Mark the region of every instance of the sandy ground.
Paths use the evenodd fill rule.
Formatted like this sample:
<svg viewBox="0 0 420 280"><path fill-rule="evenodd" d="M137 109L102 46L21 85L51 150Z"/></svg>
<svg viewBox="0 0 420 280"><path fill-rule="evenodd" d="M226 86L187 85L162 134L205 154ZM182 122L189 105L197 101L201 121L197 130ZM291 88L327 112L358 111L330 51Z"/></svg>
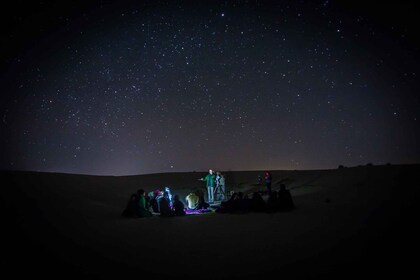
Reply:
<svg viewBox="0 0 420 280"><path fill-rule="evenodd" d="M392 276L402 278L416 272L416 257L409 254L418 252L417 214L419 197L420 165L391 165L387 166L367 166L330 170L286 171L272 171L274 182L284 182L291 191L296 208L293 212L279 213L220 214L216 213L170 218L127 219L120 216L131 193L140 188L150 191L167 185L183 197L194 188L203 186L197 179L206 174L201 172L157 174L139 176L117 177L21 172L1 172L2 188L1 197L3 228L2 271L16 278L26 275L47 278L118 279L128 277L148 277L180 279L232 279L282 277L292 277L302 279L372 277ZM259 171L226 172L228 185L231 190L248 192L260 188L254 185Z"/></svg>

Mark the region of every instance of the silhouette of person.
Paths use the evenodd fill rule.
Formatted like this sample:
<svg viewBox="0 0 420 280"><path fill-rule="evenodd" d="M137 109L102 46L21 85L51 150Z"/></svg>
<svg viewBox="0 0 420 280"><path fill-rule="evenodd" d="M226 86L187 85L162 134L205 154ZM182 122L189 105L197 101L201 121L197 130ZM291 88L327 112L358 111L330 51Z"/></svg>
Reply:
<svg viewBox="0 0 420 280"><path fill-rule="evenodd" d="M219 213L226 213L233 212L234 210L234 206L236 198L238 194L235 192L234 192L227 201L222 201L220 207L216 209L216 212Z"/></svg>
<svg viewBox="0 0 420 280"><path fill-rule="evenodd" d="M205 202L204 193L201 189L197 189L195 192L195 194L199 197L199 201L198 204L197 209L206 209L210 206L209 204Z"/></svg>
<svg viewBox="0 0 420 280"><path fill-rule="evenodd" d="M219 180L221 192L221 198L219 199L224 200L226 197L226 191L225 182L225 178L223 174L220 174L220 180Z"/></svg>
<svg viewBox="0 0 420 280"><path fill-rule="evenodd" d="M220 177L221 179L220 174L221 176L220 172L216 172L215 183L215 187L214 192L216 196L215 198L216 200L220 200Z"/></svg>
<svg viewBox="0 0 420 280"><path fill-rule="evenodd" d="M171 191L169 187L165 187L164 190L165 191L168 193L168 197L170 205L171 208L173 205L172 206L173 202L173 196Z"/></svg>
<svg viewBox="0 0 420 280"><path fill-rule="evenodd" d="M150 204L153 212L155 213L159 213L158 197L160 196L160 192L159 190L155 190L154 192L153 190L153 195L151 199L150 200Z"/></svg>
<svg viewBox="0 0 420 280"><path fill-rule="evenodd" d="M214 191L216 196L215 198L219 201L221 201L225 199L225 179L221 172L216 172L216 186Z"/></svg>
<svg viewBox="0 0 420 280"><path fill-rule="evenodd" d="M249 194L245 194L243 195L242 210L246 211L244 212L249 212L251 209L251 200L248 195Z"/></svg>
<svg viewBox="0 0 420 280"><path fill-rule="evenodd" d="M288 211L294 209L294 205L293 200L291 194L289 190L286 190L286 186L284 184L280 184L280 189L278 192L278 199L277 197L278 203L278 209L281 211Z"/></svg>
<svg viewBox="0 0 420 280"><path fill-rule="evenodd" d="M167 191L164 191L163 195L159 200L159 204L160 216L163 217L170 217L175 215L174 211L172 210L170 206L169 195Z"/></svg>
<svg viewBox="0 0 420 280"><path fill-rule="evenodd" d="M269 197L266 204L266 209L268 213L272 213L277 211L279 207L278 206L279 203L278 202L277 192L276 191L272 191L269 195Z"/></svg>
<svg viewBox="0 0 420 280"><path fill-rule="evenodd" d="M154 215L148 210L147 202L146 204L145 192L143 189L139 189L137 192L138 200L136 210L138 218L139 217L150 217Z"/></svg>
<svg viewBox="0 0 420 280"><path fill-rule="evenodd" d="M181 201L178 194L177 196L177 194L173 196L174 201L173 206L174 212L176 216L182 216L186 215L184 204Z"/></svg>
<svg viewBox="0 0 420 280"><path fill-rule="evenodd" d="M261 195L259 192L254 192L252 197L251 200L251 211L256 212L265 212L266 210L266 204Z"/></svg>
<svg viewBox="0 0 420 280"><path fill-rule="evenodd" d="M242 192L238 192L233 202L233 212L238 213L245 213L249 211L250 205L249 200L244 198L244 193Z"/></svg>
<svg viewBox="0 0 420 280"><path fill-rule="evenodd" d="M137 211L136 211L138 200L138 195L135 193L131 195L126 207L122 213L122 216L129 217L137 217Z"/></svg>

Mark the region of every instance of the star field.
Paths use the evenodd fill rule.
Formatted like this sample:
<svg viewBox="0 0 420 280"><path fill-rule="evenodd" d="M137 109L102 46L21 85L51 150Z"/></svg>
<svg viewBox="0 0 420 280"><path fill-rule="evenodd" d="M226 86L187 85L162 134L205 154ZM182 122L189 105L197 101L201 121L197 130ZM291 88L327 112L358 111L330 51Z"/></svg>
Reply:
<svg viewBox="0 0 420 280"><path fill-rule="evenodd" d="M348 166L370 163L419 163L419 124L418 65L419 51L416 39L406 26L408 20L399 24L376 17L370 11L329 1L215 1L208 2L151 1L117 4L105 1L92 4L77 3L62 7L46 3L38 3L35 10L11 16L12 28L7 28L8 40L2 59L1 85L5 93L1 107L2 157L1 168L91 174L120 175L176 171L268 169L302 169L335 168L340 164Z"/></svg>

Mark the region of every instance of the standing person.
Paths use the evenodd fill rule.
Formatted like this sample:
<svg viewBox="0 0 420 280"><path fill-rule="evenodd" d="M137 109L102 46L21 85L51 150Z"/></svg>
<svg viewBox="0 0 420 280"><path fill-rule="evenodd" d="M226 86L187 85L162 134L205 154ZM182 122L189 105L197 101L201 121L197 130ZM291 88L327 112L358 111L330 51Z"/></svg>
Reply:
<svg viewBox="0 0 420 280"><path fill-rule="evenodd" d="M219 187L220 185L220 183L221 173L218 171L217 170L215 179L216 187Z"/></svg>
<svg viewBox="0 0 420 280"><path fill-rule="evenodd" d="M215 181L216 184L214 192L215 194L215 199L219 201L219 200L223 200L221 198L222 194L221 187L221 174L218 170L218 172L216 172L216 176Z"/></svg>
<svg viewBox="0 0 420 280"><path fill-rule="evenodd" d="M271 173L269 171L265 171L265 175L264 180L265 178L265 183L267 190L268 194L271 194L271 190L272 178Z"/></svg>
<svg viewBox="0 0 420 280"><path fill-rule="evenodd" d="M200 179L201 181L205 181L206 183L207 190L208 194L208 201L209 203L213 203L214 201L214 193L215 179L216 177L212 170L210 168L209 172L206 177Z"/></svg>
<svg viewBox="0 0 420 280"><path fill-rule="evenodd" d="M222 196L221 200L224 200L226 197L225 179L224 175L222 173L220 176L220 180L221 196Z"/></svg>

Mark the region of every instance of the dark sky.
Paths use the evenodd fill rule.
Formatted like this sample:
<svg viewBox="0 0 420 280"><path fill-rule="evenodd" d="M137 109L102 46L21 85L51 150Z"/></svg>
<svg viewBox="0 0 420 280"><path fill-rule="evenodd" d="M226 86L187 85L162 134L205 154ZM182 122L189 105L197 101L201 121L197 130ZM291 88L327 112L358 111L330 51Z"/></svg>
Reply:
<svg viewBox="0 0 420 280"><path fill-rule="evenodd" d="M0 80L2 96L0 110L1 154L0 169L115 175L184 171L225 170L306 169L335 168L340 165L420 163L419 107L419 41L415 25L418 18L412 2L380 2L367 5L365 1L331 1L163 1L63 1L30 3L16 0L9 9L2 9L1 75Z"/></svg>

